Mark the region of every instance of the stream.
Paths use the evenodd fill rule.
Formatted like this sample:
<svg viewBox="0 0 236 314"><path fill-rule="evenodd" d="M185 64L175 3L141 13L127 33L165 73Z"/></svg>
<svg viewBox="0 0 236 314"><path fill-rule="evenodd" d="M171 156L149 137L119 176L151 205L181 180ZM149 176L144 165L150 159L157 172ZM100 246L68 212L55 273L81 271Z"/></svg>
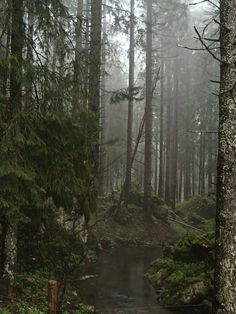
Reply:
<svg viewBox="0 0 236 314"><path fill-rule="evenodd" d="M186 310L182 309L166 308L157 305L155 290L150 286L149 282L145 279L144 275L149 266L152 261L161 256L162 248L138 247L121 247L112 251L112 253L104 252L99 256L98 261L94 264L89 266L86 277L79 282L81 299L83 303L95 306L96 313L103 314L142 314L146 313L165 314L194 314L192 313L202 314L202 311L191 309Z"/></svg>

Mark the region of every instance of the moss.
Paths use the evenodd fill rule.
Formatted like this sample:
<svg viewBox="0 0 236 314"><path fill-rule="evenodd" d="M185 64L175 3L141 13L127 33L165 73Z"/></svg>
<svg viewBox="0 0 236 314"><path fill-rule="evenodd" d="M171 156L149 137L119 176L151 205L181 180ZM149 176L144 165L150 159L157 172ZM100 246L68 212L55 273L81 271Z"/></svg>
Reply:
<svg viewBox="0 0 236 314"><path fill-rule="evenodd" d="M164 257L160 258L153 262L147 274L148 277L157 292L159 302L172 305L179 304L196 304L200 303L205 304L207 299L210 305L212 290L213 272L214 256L213 252L214 248L214 235L210 233L203 236L193 237L187 236L176 244L168 247L164 251Z"/></svg>

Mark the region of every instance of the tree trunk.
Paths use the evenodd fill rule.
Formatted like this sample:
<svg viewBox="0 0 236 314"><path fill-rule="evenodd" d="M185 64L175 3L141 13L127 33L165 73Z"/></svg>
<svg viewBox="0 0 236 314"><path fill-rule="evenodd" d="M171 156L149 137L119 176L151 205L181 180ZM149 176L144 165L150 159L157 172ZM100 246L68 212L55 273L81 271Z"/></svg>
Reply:
<svg viewBox="0 0 236 314"><path fill-rule="evenodd" d="M105 141L106 133L106 105L107 100L106 91L106 59L107 50L106 52L107 40L107 24L106 13L107 15L106 1L104 1L103 6L103 21L102 48L101 55L102 53L101 70L101 114L100 118L101 128L100 137L100 141L99 170L100 168L99 175L99 194L103 195L104 193L105 188L106 184L106 174L107 154Z"/></svg>
<svg viewBox="0 0 236 314"><path fill-rule="evenodd" d="M134 32L135 23L134 14L134 10L135 2L134 0L130 0L130 37L129 60L129 91L128 112L127 135L127 149L126 172L126 176L125 197L125 201L126 199L127 201L131 186L131 178L132 168L131 161L132 155L133 125L133 107L134 99L133 101L134 83L134 59L135 55L134 48L135 43Z"/></svg>
<svg viewBox="0 0 236 314"><path fill-rule="evenodd" d="M12 118L18 113L22 106L22 83L23 47L24 39L23 6L23 0L13 0L12 3L11 31L11 52L10 75L10 100L9 104L8 117L9 123ZM5 261L3 273L6 291L6 296L11 300L9 301L14 301L13 293L13 289L15 278L15 274L17 254L17 221L12 221L10 222L6 222L7 229L6 230L5 244L4 246L5 250L4 255Z"/></svg>
<svg viewBox="0 0 236 314"><path fill-rule="evenodd" d="M174 84L175 82L174 91L175 99L174 103L173 114L173 121L172 134L171 138L173 139L173 149L171 159L171 169L172 174L171 181L171 201L172 209L175 209L176 203L176 195L178 180L177 176L178 172L177 173L178 155L178 120L179 92L179 59L180 58L176 57L175 61Z"/></svg>
<svg viewBox="0 0 236 314"><path fill-rule="evenodd" d="M3 274L3 281L5 285L5 294L7 297L9 301L13 303L15 299L14 294L13 288L15 283L16 263L17 259L17 223L13 222L8 224L6 233L5 242L4 249L5 247L5 254L4 256L5 260Z"/></svg>
<svg viewBox="0 0 236 314"><path fill-rule="evenodd" d="M163 163L164 157L164 135L163 137L164 131L164 61L163 54L162 52L161 59L161 73L160 92L160 147L159 166L159 177L158 194L160 198L163 198L164 196L164 161Z"/></svg>
<svg viewBox="0 0 236 314"><path fill-rule="evenodd" d="M76 112L80 103L84 102L84 98L86 98L86 95L82 95L83 91L83 74L82 53L83 55L82 46L82 37L83 15L83 0L78 0L77 3L77 12L76 23L75 32L76 36L75 43L75 52L74 69L74 73L73 100L73 112Z"/></svg>
<svg viewBox="0 0 236 314"><path fill-rule="evenodd" d="M236 277L236 260L235 256L236 248L236 140L236 106L235 106L236 92L236 0L221 0L220 16L221 28L220 34L221 44L221 72L219 126L219 147L217 193L217 209L216 232L216 256L215 279L215 306L214 313L219 314L236 314L236 291L235 287Z"/></svg>
<svg viewBox="0 0 236 314"><path fill-rule="evenodd" d="M165 161L166 159L165 166L165 201L169 206L171 202L171 191L170 187L171 181L171 100L172 102L171 95L171 77L170 64L168 64L167 67L167 93L168 97L167 100L166 121L166 156Z"/></svg>
<svg viewBox="0 0 236 314"><path fill-rule="evenodd" d="M100 171L99 166L99 152L100 154L99 145L99 141L100 137L99 133L100 117L100 98L101 64L101 56L102 34L102 0L91 0L91 22L90 45L89 70L89 85L88 106L91 111L95 114L96 119L96 123L98 128L95 135L96 144L93 150L92 155L92 165L95 178L94 185L95 193L97 194L99 190L98 183L99 175Z"/></svg>
<svg viewBox="0 0 236 314"><path fill-rule="evenodd" d="M144 209L148 217L152 216L151 215L151 196L152 188L151 184L152 164L152 0L147 1L147 31L146 54L146 94L145 117L145 151L144 174Z"/></svg>
<svg viewBox="0 0 236 314"><path fill-rule="evenodd" d="M185 138L184 142L185 148L184 169L184 199L188 199L190 197L191 193L191 157L190 159L191 151L190 134L191 116L191 112L190 93L190 80L191 76L189 68L189 53L187 50L186 55L186 69L187 73L186 88L186 105L185 126L186 124L185 133Z"/></svg>

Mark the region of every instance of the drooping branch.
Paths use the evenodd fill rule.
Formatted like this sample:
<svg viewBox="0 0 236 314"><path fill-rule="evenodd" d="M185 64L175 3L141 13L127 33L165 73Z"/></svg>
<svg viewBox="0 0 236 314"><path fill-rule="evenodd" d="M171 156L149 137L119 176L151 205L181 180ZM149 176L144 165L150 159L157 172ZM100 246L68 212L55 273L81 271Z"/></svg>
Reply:
<svg viewBox="0 0 236 314"><path fill-rule="evenodd" d="M198 36L198 38L202 44L212 57L219 62L225 64L225 62L216 56L211 50L205 43L196 27L194 25L194 29L196 33Z"/></svg>

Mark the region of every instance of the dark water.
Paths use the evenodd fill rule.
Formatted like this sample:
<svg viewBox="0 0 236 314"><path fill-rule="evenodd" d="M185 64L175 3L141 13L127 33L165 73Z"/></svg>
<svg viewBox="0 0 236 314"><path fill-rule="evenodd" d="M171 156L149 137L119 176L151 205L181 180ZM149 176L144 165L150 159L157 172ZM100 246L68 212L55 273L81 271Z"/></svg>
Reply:
<svg viewBox="0 0 236 314"><path fill-rule="evenodd" d="M96 313L107 314L111 313L122 314L142 314L146 313L167 314L171 314L175 313L182 314L191 314L196 313L201 314L201 311L187 310L183 310L165 309L158 306L154 289L150 286L144 275L149 266L152 261L161 255L161 249L157 248L140 247L136 248L125 247L114 250L112 253L102 253L99 258L96 264L92 265L88 270L87 275L87 279L82 280L79 284L81 288L82 301L87 304L93 305L96 309Z"/></svg>

